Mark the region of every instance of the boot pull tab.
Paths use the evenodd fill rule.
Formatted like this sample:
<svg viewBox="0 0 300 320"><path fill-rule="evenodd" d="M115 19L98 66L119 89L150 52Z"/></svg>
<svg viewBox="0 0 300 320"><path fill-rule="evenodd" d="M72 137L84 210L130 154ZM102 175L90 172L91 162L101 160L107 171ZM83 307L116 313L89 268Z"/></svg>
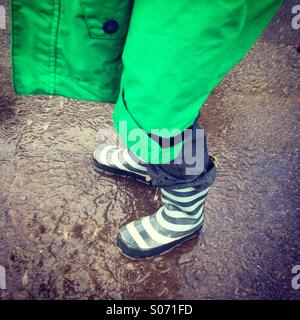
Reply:
<svg viewBox="0 0 300 320"><path fill-rule="evenodd" d="M158 195L159 189L157 186L154 197L154 201L158 201L159 196Z"/></svg>
<svg viewBox="0 0 300 320"><path fill-rule="evenodd" d="M211 158L217 168L219 165L219 161L217 157L212 155L208 156Z"/></svg>

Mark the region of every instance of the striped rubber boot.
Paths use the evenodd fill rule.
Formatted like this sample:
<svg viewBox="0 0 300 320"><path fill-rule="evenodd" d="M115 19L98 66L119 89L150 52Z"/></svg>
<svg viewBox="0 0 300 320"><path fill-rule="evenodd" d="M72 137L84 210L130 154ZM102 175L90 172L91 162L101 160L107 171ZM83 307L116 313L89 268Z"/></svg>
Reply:
<svg viewBox="0 0 300 320"><path fill-rule="evenodd" d="M100 145L95 151L93 155L93 159L96 166L104 171L116 174L123 176L129 176L134 178L139 181L144 183L149 184L151 179L147 172L146 164L136 156L128 151L128 149L124 148L120 148L116 146L110 145Z"/></svg>
<svg viewBox="0 0 300 320"><path fill-rule="evenodd" d="M203 224L204 216L203 210L205 201L209 188L200 190L192 187L179 189L171 188L161 188L163 205L157 212L151 215L132 222L123 227L119 232L117 238L117 243L123 253L132 258L140 259L149 257L160 254L173 248L185 241L198 235Z"/></svg>

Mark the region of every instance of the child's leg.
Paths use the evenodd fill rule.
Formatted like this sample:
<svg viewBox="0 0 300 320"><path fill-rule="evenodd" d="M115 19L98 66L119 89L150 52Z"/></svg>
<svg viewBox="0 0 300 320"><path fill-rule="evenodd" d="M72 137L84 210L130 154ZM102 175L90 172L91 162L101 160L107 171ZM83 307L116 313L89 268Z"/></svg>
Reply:
<svg viewBox="0 0 300 320"><path fill-rule="evenodd" d="M137 155L148 163L148 170L154 185L161 186L163 206L153 214L131 223L122 228L118 235L118 244L125 253L132 257L143 258L161 253L198 234L203 222L203 208L208 191L215 178L216 168L214 161L208 157L206 145L200 135L186 137L183 143L174 139L170 147L164 147L161 142L171 137L178 136L193 124L198 116L199 110L211 91L234 65L242 59L279 7L281 0L267 0L263 1L243 0L232 1L224 0L213 1L201 0L187 1L153 0L135 2L130 26L123 55L124 67L120 94L113 117L115 127L124 143ZM192 158L192 154L185 154L184 163L177 164L183 149L200 151L204 165L195 168L191 175L187 173L188 166L185 160ZM170 150L174 151L168 159L168 155ZM153 129L159 129L151 135ZM193 132L197 129L194 125Z"/></svg>

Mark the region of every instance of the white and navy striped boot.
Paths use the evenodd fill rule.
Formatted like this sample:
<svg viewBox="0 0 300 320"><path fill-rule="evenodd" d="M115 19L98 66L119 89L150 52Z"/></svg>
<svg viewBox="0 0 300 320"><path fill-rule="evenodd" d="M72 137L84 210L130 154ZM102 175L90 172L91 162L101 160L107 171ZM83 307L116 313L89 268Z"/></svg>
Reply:
<svg viewBox="0 0 300 320"><path fill-rule="evenodd" d="M144 162L135 155L125 148L121 148L113 145L107 145L103 144L98 147L95 151L93 155L93 159L96 166L104 171L116 174L123 176L129 176L134 178L139 181L144 183L149 184L151 179L147 172L146 163Z"/></svg>
<svg viewBox="0 0 300 320"><path fill-rule="evenodd" d="M165 188L161 188L163 205L157 212L153 214L132 222L123 227L119 232L117 238L117 243L124 254L132 258L139 259L145 258L160 254L174 248L183 242L198 235L202 227L204 218L204 205L207 194L210 187L201 190L191 187L178 189L178 188Z"/></svg>

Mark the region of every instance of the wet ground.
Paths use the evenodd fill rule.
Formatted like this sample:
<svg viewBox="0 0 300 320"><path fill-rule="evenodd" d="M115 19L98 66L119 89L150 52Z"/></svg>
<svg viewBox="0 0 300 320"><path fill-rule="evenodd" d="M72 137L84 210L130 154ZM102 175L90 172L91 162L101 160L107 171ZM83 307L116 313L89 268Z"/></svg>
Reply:
<svg viewBox="0 0 300 320"><path fill-rule="evenodd" d="M115 239L118 229L127 222L149 213L159 207L159 202L154 200L155 190L127 179L108 176L97 172L91 162L91 152L101 141L112 141L111 105L76 101L58 97L24 97L15 95L10 87L9 44L8 31L0 30L1 69L0 90L0 264L7 268L7 290L0 290L0 297L19 299L138 299L142 298L181 299L300 299L300 291L291 287L292 267L300 262L299 173L299 158L300 54L295 48L295 44L300 44L300 30L296 31L291 28L291 8L295 1L287 1L282 10L243 62L235 68L213 93L202 110L202 123L208 132L210 151L220 159L220 165L217 180L209 195L206 207L206 223L202 234L198 239L194 239L164 256L145 261L131 261L121 255L115 245ZM96 134L102 128L102 136Z"/></svg>

